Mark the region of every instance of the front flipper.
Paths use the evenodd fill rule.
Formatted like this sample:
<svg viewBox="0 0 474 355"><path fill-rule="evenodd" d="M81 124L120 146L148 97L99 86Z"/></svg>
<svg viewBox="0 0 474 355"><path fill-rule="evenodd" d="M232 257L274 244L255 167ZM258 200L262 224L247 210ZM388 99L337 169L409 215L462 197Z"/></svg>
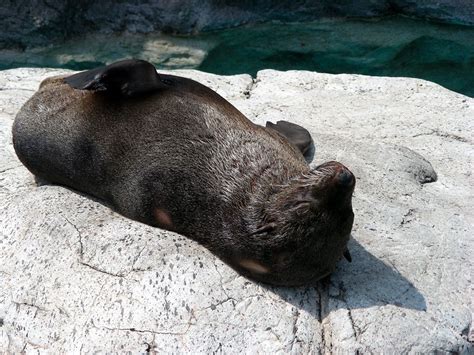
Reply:
<svg viewBox="0 0 474 355"><path fill-rule="evenodd" d="M117 62L106 66L78 73L70 76L64 79L65 82L75 89L102 92L109 95L127 97L138 96L153 92L165 88L169 86L169 82L165 80L161 80L154 66L149 62L142 60L131 59Z"/></svg>
<svg viewBox="0 0 474 355"><path fill-rule="evenodd" d="M352 258L348 248L346 247L345 251L343 253L344 258L349 262L352 262Z"/></svg>
<svg viewBox="0 0 474 355"><path fill-rule="evenodd" d="M281 120L275 124L271 122L266 122L266 127L272 129L276 131L285 137L291 143L298 148L305 157L308 152L310 148L312 143L312 139L310 133L304 128L296 124L286 121Z"/></svg>

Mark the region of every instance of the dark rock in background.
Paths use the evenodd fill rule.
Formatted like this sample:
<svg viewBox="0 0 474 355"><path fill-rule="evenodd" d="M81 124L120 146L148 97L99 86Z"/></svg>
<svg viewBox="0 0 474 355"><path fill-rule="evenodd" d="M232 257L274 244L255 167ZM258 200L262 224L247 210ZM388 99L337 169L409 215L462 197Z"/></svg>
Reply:
<svg viewBox="0 0 474 355"><path fill-rule="evenodd" d="M369 17L401 14L452 23L474 25L474 2L470 0L442 0L434 2L427 0L363 0L355 2L324 0L287 0L283 1L269 0L258 1L242 0L178 0L174 1L156 0L117 1L111 0L95 1L87 0L4 0L0 5L0 23L2 30L0 34L0 48L22 49L28 47L47 44L87 33L96 32L106 33L127 31L133 33L147 33L157 31L168 33L194 33L238 26L244 24L271 21L308 21L324 17Z"/></svg>

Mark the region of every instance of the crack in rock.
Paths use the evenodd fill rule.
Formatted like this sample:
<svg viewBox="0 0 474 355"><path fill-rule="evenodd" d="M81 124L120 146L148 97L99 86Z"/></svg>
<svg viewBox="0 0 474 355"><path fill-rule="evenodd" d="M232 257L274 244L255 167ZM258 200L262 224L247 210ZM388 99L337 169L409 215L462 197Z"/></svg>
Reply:
<svg viewBox="0 0 474 355"><path fill-rule="evenodd" d="M231 297L227 297L226 299L220 301L215 304L213 303L209 306L197 310L197 312L200 312L209 309L214 310L219 306L230 301L232 301L232 305L235 310L235 302L236 302L235 298Z"/></svg>
<svg viewBox="0 0 474 355"><path fill-rule="evenodd" d="M298 337L297 332L298 334L298 323L297 325L300 316L300 312L296 307L293 312L293 316L292 333L292 337L291 341L290 352L292 352L295 345L301 341Z"/></svg>
<svg viewBox="0 0 474 355"><path fill-rule="evenodd" d="M93 270L110 276L124 278L131 274L129 273L135 272L139 272L148 271L148 270L137 268L135 268L135 265L138 260L147 246L146 244L138 253L134 258L132 264L132 268L128 272L122 273L113 273L102 269L96 266L90 264L84 261L84 246L82 233L76 225L70 221L67 217L63 216L63 217L76 231L78 236L79 250L79 258L78 263L89 268Z"/></svg>
<svg viewBox="0 0 474 355"><path fill-rule="evenodd" d="M213 264L217 273L219 274L219 283L220 287L227 298L231 298L228 294L224 287L223 278L223 277L216 263L216 259L214 257L213 262Z"/></svg>
<svg viewBox="0 0 474 355"><path fill-rule="evenodd" d="M139 252L135 257L132 263L132 267L131 272L134 271L146 271L148 270L144 270L135 268L135 265L145 249L146 249L148 245L146 243L145 245Z"/></svg>
<svg viewBox="0 0 474 355"><path fill-rule="evenodd" d="M467 328L467 335L466 337L468 342L474 344L474 322L472 318L471 321L468 327Z"/></svg>
<svg viewBox="0 0 474 355"><path fill-rule="evenodd" d="M12 170L22 167L22 165L17 165L19 166L16 166L8 168L1 170L0 169L0 174L2 174L11 170Z"/></svg>
<svg viewBox="0 0 474 355"><path fill-rule="evenodd" d="M352 312L350 308L347 308L348 316L354 334L354 338L358 341L359 335L358 327L356 327L352 314ZM347 303L346 304L347 306Z"/></svg>
<svg viewBox="0 0 474 355"><path fill-rule="evenodd" d="M21 351L21 354L25 354L26 353L26 349L28 345L29 345L35 349L35 350L40 349L47 349L50 347L47 345L42 345L34 343L26 339L24 339L25 343Z"/></svg>
<svg viewBox="0 0 474 355"><path fill-rule="evenodd" d="M68 219L67 217L63 216L63 217L76 231L78 235L79 239L79 243L80 247L79 250L79 254L81 262L82 262L84 254L84 248L82 240L82 235L77 226Z"/></svg>
<svg viewBox="0 0 474 355"><path fill-rule="evenodd" d="M25 302L21 302L13 301L11 302L16 305L18 307L25 306L33 308L37 310L38 311L47 312L51 312L50 310L43 308L32 303Z"/></svg>
<svg viewBox="0 0 474 355"><path fill-rule="evenodd" d="M193 311L187 323L179 324L182 325L186 325L186 327L183 331L175 332L160 330L140 329L133 327L116 327L118 328L103 326L97 326L92 319L91 322L92 326L97 329L103 329L111 331L127 331L139 333L146 333L156 335L176 335L178 336L187 334L192 325L197 324L190 321L194 320L192 319L196 320Z"/></svg>
<svg viewBox="0 0 474 355"><path fill-rule="evenodd" d="M111 276L115 277L124 278L130 274L133 270L127 273L115 273L109 272L105 270L99 268L93 265L87 263L81 260L78 261L79 264L87 267L95 271Z"/></svg>
<svg viewBox="0 0 474 355"><path fill-rule="evenodd" d="M352 315L352 310L349 308L348 303L346 297L346 290L343 282L340 282L338 286L339 291L339 299L345 304L347 312L348 312L348 317L354 334L354 338L358 341L360 330L356 325L354 319Z"/></svg>
<svg viewBox="0 0 474 355"><path fill-rule="evenodd" d="M320 281L316 289L318 296L319 308L318 317L321 327L321 341L322 353L325 354L326 352L330 354L332 353L331 330L331 325L326 321L326 317L330 314L328 309L329 305L329 293L328 286L323 284L324 281Z"/></svg>
<svg viewBox="0 0 474 355"><path fill-rule="evenodd" d="M472 144L473 142L463 137L453 134L446 132L441 131L437 129L433 129L429 132L416 134L411 137L413 138L421 136L437 136L439 137L457 141L464 143L468 143Z"/></svg>

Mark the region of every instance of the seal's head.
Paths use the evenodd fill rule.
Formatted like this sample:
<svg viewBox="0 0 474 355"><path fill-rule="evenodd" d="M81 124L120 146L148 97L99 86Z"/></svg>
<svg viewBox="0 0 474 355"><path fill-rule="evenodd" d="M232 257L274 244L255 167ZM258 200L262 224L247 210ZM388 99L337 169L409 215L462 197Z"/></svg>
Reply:
<svg viewBox="0 0 474 355"><path fill-rule="evenodd" d="M269 196L259 195L252 207L251 220L262 222L252 227L256 230L249 235L245 244L253 247L244 250L232 263L238 270L252 278L268 283L280 285L297 285L317 280L333 272L336 264L346 250L354 218L351 201L355 185L355 177L346 167L337 162L328 162L313 169L310 173L289 181L286 185L273 187L273 191Z"/></svg>

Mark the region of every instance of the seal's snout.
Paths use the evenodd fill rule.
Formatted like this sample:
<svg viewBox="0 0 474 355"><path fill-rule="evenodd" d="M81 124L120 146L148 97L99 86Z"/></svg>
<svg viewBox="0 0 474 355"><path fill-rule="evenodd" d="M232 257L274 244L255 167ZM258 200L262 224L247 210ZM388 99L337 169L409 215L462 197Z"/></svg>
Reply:
<svg viewBox="0 0 474 355"><path fill-rule="evenodd" d="M355 178L351 171L342 165L341 166L337 171L335 175L334 180L336 184L342 187L348 188L352 187L355 183Z"/></svg>
<svg viewBox="0 0 474 355"><path fill-rule="evenodd" d="M323 177L315 183L312 193L318 206L323 205L337 207L337 209L350 207L351 203L352 194L354 190L356 182L356 178L353 174L347 167L340 163L335 161L331 161L320 165L314 169L316 174Z"/></svg>
<svg viewBox="0 0 474 355"><path fill-rule="evenodd" d="M341 163L335 161L331 161L320 165L314 170L325 172L328 176L331 176L330 179L336 186L345 188L349 188L354 187L355 183L355 177L351 171Z"/></svg>

